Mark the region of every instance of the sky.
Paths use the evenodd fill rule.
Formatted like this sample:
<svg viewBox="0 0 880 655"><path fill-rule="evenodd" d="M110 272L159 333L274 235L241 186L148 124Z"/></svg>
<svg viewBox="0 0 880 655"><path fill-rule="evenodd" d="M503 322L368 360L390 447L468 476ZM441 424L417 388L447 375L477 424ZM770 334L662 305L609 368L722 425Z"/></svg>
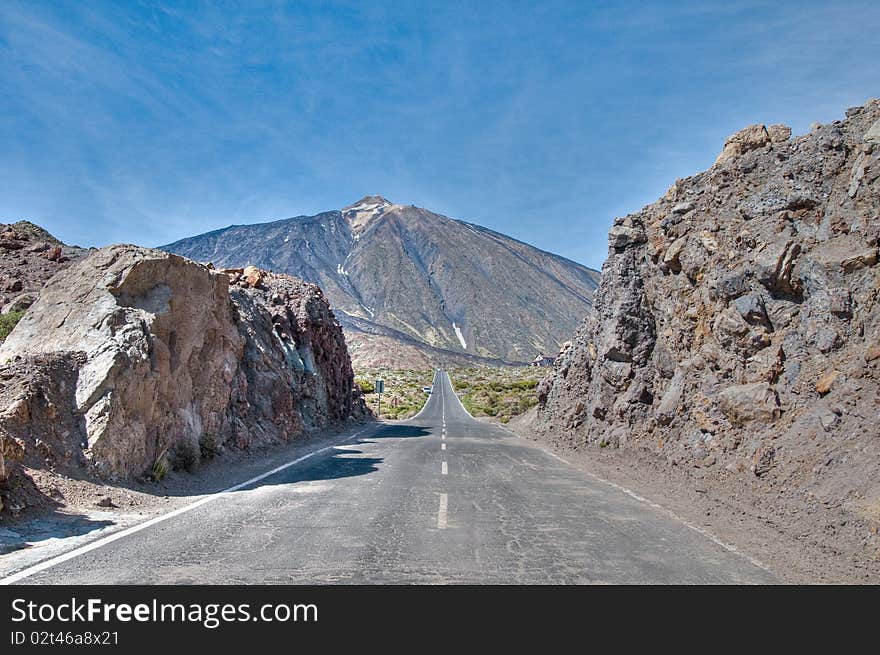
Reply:
<svg viewBox="0 0 880 655"><path fill-rule="evenodd" d="M341 208L370 193L480 224L598 269L606 257L608 229L614 220L660 197L674 181L710 167L728 135L751 123L786 123L801 135L811 124L843 118L845 109L880 94L880 1L609 2L434 1L304 2L31 1L0 0L0 222L31 219L68 243L94 247L123 241L153 246L228 225L259 222Z"/></svg>

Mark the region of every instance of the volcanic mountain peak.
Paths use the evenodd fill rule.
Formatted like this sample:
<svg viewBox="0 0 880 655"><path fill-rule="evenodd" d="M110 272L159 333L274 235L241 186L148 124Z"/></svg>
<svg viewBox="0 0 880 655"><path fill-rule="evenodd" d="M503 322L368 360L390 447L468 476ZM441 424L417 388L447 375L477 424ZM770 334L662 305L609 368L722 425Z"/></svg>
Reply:
<svg viewBox="0 0 880 655"><path fill-rule="evenodd" d="M368 196L341 210L277 222L232 227L168 244L166 250L220 267L235 268L250 265L295 275L322 287L346 333L349 347L356 361L410 366L414 361L430 366L430 361L469 363L492 361L529 362L539 353L554 353L591 309L592 292L599 281L597 272L492 231L446 217L412 205L393 203L382 196Z"/></svg>
<svg viewBox="0 0 880 655"><path fill-rule="evenodd" d="M366 196L352 205L341 210L343 215L349 222L353 230L361 229L373 219L383 214L395 205L383 197L377 195L373 196Z"/></svg>

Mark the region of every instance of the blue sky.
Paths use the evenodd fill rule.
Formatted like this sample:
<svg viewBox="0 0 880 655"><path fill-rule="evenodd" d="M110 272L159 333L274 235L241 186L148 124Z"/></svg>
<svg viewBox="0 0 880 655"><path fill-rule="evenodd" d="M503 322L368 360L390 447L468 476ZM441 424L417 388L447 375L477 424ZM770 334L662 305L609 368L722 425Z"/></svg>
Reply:
<svg viewBox="0 0 880 655"><path fill-rule="evenodd" d="M880 94L880 2L468 2L102 2L0 1L0 221L33 219L70 244L99 245L122 241L156 245L233 223L257 222L339 208L371 193L475 222L598 268L604 259L611 220L658 198L673 181L711 166L727 135L748 124L783 122L804 134L812 123L842 118L844 109Z"/></svg>

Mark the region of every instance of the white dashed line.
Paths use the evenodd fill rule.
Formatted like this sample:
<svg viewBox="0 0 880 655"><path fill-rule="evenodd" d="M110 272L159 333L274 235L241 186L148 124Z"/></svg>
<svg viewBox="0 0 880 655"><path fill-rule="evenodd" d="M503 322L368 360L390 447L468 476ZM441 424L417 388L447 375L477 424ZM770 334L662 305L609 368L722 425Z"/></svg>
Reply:
<svg viewBox="0 0 880 655"><path fill-rule="evenodd" d="M443 461L441 467L441 473L442 475L446 475L448 474L448 470L447 463L446 461Z"/></svg>
<svg viewBox="0 0 880 655"><path fill-rule="evenodd" d="M441 493L437 520L437 529L446 529L447 523L448 497L446 493Z"/></svg>
<svg viewBox="0 0 880 655"><path fill-rule="evenodd" d="M441 445L441 450L446 450L446 444L444 443L442 444Z"/></svg>

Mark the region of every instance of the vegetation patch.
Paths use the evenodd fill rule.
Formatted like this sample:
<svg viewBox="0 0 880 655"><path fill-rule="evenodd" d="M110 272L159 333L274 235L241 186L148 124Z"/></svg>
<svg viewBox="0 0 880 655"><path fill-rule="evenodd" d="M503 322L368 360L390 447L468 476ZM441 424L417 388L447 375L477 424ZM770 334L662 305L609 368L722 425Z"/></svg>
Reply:
<svg viewBox="0 0 880 655"><path fill-rule="evenodd" d="M491 417L506 424L512 418L525 412L538 403L536 388L549 369L536 367L481 367L479 368L456 368L448 371L454 388L466 409L475 417Z"/></svg>
<svg viewBox="0 0 880 655"><path fill-rule="evenodd" d="M8 336L24 314L24 311L13 311L6 314L0 315L0 340L4 339Z"/></svg>
<svg viewBox="0 0 880 655"><path fill-rule="evenodd" d="M384 380L385 391L381 396L381 418L387 420L404 420L412 417L421 410L429 396L422 389L431 386L434 373L433 369L423 370L377 369L357 370L355 376L355 381L364 393L367 404L373 412L377 413L378 396L375 392L375 380L380 379Z"/></svg>

